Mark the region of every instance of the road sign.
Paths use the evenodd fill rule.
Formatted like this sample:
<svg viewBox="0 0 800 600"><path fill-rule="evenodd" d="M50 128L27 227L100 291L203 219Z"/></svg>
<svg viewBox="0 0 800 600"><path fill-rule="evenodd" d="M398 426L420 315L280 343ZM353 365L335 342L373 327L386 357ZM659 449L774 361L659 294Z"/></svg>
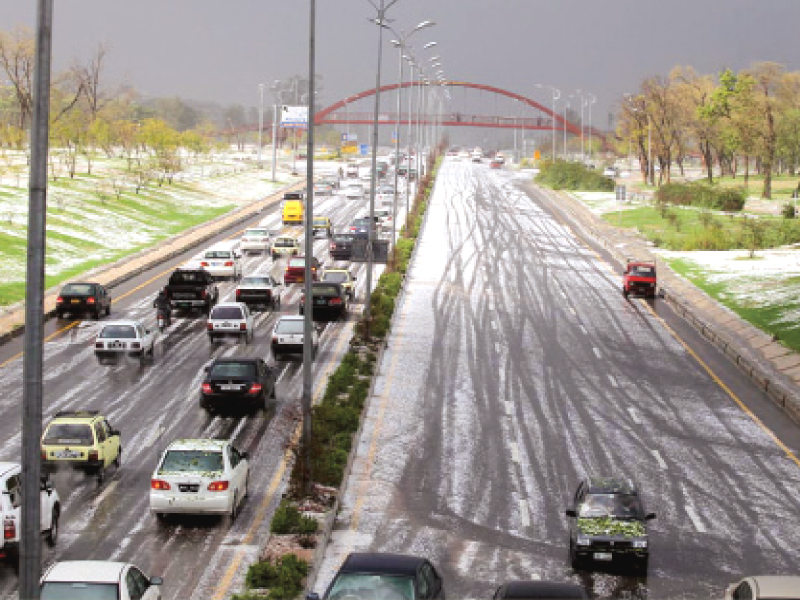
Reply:
<svg viewBox="0 0 800 600"><path fill-rule="evenodd" d="M534 153L534 159L538 161L539 160L541 159L541 151L537 149Z"/></svg>
<svg viewBox="0 0 800 600"><path fill-rule="evenodd" d="M305 129L308 125L308 106L283 106L281 114L281 126L285 128L294 128Z"/></svg>
<svg viewBox="0 0 800 600"><path fill-rule="evenodd" d="M355 154L357 151L357 146L355 142L347 142L342 144L341 148L341 152L345 154Z"/></svg>
<svg viewBox="0 0 800 600"><path fill-rule="evenodd" d="M343 133L342 136L342 142L344 143L349 142L353 142L357 141L357 134L355 133Z"/></svg>
<svg viewBox="0 0 800 600"><path fill-rule="evenodd" d="M373 239L372 243L373 255L373 263L386 263L388 260L389 240L385 240ZM366 262L368 258L367 253L367 240L362 238L355 238L352 243L351 262Z"/></svg>
<svg viewBox="0 0 800 600"><path fill-rule="evenodd" d="M616 192L616 200L619 202L626 202L626 185L618 185L615 190Z"/></svg>
<svg viewBox="0 0 800 600"><path fill-rule="evenodd" d="M360 144L359 147L359 154L363 156L364 156L368 155L369 149L369 145L367 144Z"/></svg>

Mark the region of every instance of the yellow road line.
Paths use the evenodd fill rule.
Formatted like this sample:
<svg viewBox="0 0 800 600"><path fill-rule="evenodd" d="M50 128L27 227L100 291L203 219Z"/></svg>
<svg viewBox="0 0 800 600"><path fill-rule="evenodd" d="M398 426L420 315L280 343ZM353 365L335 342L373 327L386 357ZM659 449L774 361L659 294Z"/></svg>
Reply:
<svg viewBox="0 0 800 600"><path fill-rule="evenodd" d="M68 330L73 328L78 325L81 321L75 321L44 338L44 343L51 340L58 335ZM20 352L8 359L4 362L0 364L0 368L3 368L23 355L23 352Z"/></svg>
<svg viewBox="0 0 800 600"><path fill-rule="evenodd" d="M773 431L764 424L745 404L688 345L660 316L656 314L652 307L642 299L638 300L665 328L683 347L706 372L718 386L724 390L727 394L752 421L783 451L790 460L800 467L800 460L794 452L789 448L775 435Z"/></svg>

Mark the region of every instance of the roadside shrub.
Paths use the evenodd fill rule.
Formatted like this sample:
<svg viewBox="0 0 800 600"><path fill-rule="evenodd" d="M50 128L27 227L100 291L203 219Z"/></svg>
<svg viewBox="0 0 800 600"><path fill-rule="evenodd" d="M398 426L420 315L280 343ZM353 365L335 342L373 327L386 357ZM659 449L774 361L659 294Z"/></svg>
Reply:
<svg viewBox="0 0 800 600"><path fill-rule="evenodd" d="M693 182L687 183L675 182L662 185L655 193L656 203L660 206L689 206L729 212L742 211L747 197L745 188L722 188L702 182Z"/></svg>
<svg viewBox="0 0 800 600"><path fill-rule="evenodd" d="M579 163L556 160L557 161L546 162L541 165L540 170L535 179L539 183L557 190L590 191L614 191L614 185L613 180Z"/></svg>
<svg viewBox="0 0 800 600"><path fill-rule="evenodd" d="M287 554L276 561L274 564L268 561L263 561L252 564L248 569L245 582L248 589L263 588L271 589L267 598L271 600L282 600L298 596L302 590L302 582L308 571L308 563L293 554Z"/></svg>
<svg viewBox="0 0 800 600"><path fill-rule="evenodd" d="M301 515L297 508L292 503L287 500L283 500L276 511L270 524L270 529L271 533L279 535L297 533L301 519ZM267 586L252 586L255 587L269 587Z"/></svg>
<svg viewBox="0 0 800 600"><path fill-rule="evenodd" d="M783 205L781 213L785 219L792 219L796 218L796 213L794 205L791 203L787 203Z"/></svg>

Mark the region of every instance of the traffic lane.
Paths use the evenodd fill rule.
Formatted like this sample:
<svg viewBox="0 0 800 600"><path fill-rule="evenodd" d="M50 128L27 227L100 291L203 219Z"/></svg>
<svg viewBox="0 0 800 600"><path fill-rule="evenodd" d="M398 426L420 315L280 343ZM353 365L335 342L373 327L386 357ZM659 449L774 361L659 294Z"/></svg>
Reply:
<svg viewBox="0 0 800 600"><path fill-rule="evenodd" d="M387 549L399 549L410 541L429 550L427 544L440 545L430 541L427 531L434 527L439 535L443 532L436 526L446 519L445 531L453 531L454 521L470 533L468 541L448 539L446 534L442 538L446 543L441 554L453 562L452 549L466 547L467 555L479 557L493 556L489 566L509 565L511 573L522 566L528 572L540 573L544 576L569 576L591 582L592 592L597 595L606 595L616 590L645 592L641 579L587 574L573 577L566 563L566 546L567 536L563 511L574 490L578 473L601 470L605 472L612 466L616 473L643 474L643 481L656 482L649 491L651 509L666 511L667 517L655 525L653 538L657 543L666 519L669 530L677 533L669 542L690 561L703 565L700 561L695 560L700 553L704 553L709 540L701 539L679 544L682 538L691 537L691 530L696 528L692 517L706 518L706 512L721 512L713 506L709 508L708 495L693 497L709 472L709 467L694 458L685 463L692 469L702 467L699 471L680 475L691 478L687 489L668 490L669 474L660 473L661 463L669 460L668 451L674 451L670 443L665 450L657 446L658 455L645 451L653 448L649 441L657 436L663 416L655 415L654 424L649 421L650 415L645 412L651 404L664 405L674 413L711 397L712 405L720 402L719 392L703 373L698 371L675 341L654 322L647 328L648 314L642 314L635 325L645 331L644 341L639 342L640 334L626 338L627 327L619 327L619 322L627 323L638 316L629 314L629 305L616 307L616 318L607 326L602 318L598 324L579 324L570 327L568 322L576 317L563 297L555 291L556 300L544 302L538 321L552 330L549 335L538 334L531 325L532 339L520 339L520 331L526 332L525 324L513 319L522 309L516 304L510 304L505 310L489 309L509 323L503 330L508 332L507 355L503 354L502 345L499 353L504 360L530 356L527 361L523 359L516 370L506 368L500 363L488 369L492 378L498 380L498 391L483 394L487 397L504 399L501 391L507 390L514 408L514 389L523 406L541 406L542 414L534 414L512 419L515 423L539 424L543 431L521 436L516 447L510 446L507 453L507 464L498 464L485 457L502 455L499 451L492 452L490 443L483 442L476 432L485 433L494 416L503 414L505 406L499 402L474 422L468 418L474 404L469 397L462 397L470 392L454 366L464 363L446 350L460 347L460 339L449 339L444 333L458 332L459 328L453 317L470 296L463 288L449 279L443 283L439 292L441 307L435 314L444 323L441 327L442 336L433 338L445 340L431 353L436 367L430 369L427 399L435 406L437 398L454 413L460 406L467 415L459 415L460 422L473 424L473 431L442 431L442 418L435 414L426 414L423 420L435 435L435 442L430 443L431 453L448 440L453 440L452 447L462 451L470 446L458 442L479 439L474 455L465 457L442 451L441 469L436 471L437 459L426 453L416 466L407 468L408 480L400 489L409 491L395 504L409 508L414 525L400 524L387 520L385 530L378 535L378 540L385 539ZM516 298L535 298L532 305L536 306L535 290L546 290L550 281L560 273L569 272L569 281L574 282L576 275L582 275L577 256L557 256L551 261L555 275L548 273L546 277L522 290L509 290L507 295ZM601 360L615 366L632 360L635 365L652 363L659 368L631 378L616 380L622 383L622 392L609 392L613 385L607 378L606 368L598 369L595 364ZM710 434L704 430L709 426L701 424L688 432L682 428L676 435L675 444L684 444L686 438L695 438L693 450L701 451L721 436L727 436L726 443L736 442L729 434L725 423ZM585 307L576 313L583 315L601 313L616 302L622 303L614 282L609 279L604 283L607 289ZM670 579L669 573L653 585L653 573L676 565L658 565L656 557L651 561L650 593L655 594L664 589L673 595L690 581ZM455 572L477 586L480 582L503 579L503 574L478 568L478 574L472 571L476 566L475 561L468 561ZM429 486L432 481L440 481L439 488L456 490L458 510L455 515L449 516L447 500L435 494L427 498L421 481ZM473 479L471 473L508 473L514 463L518 463L525 467L516 469L521 473L507 482L503 477L499 482L490 480L490 490L486 490L487 482ZM527 531L536 522L537 539L527 532L519 538L526 541L527 551L522 555L504 549L514 547L515 530ZM699 591L713 595L730 579L730 571L724 565L717 574L719 580ZM764 476L765 469L769 488L784 480L786 475L778 465L777 473L769 473L769 465L759 465L759 476ZM603 279L600 268L584 269L598 281L581 281L579 288L603 289ZM490 544L485 553L475 547L476 530L491 540L502 538L499 548ZM696 385L681 386L675 383L654 402L649 393L682 378L687 378ZM561 245L558 241L546 238L536 249L536 255L542 257ZM475 340L486 338L491 342L491 323L484 333L476 326L471 337ZM629 427L628 422L642 422L647 430L651 424L656 431L637 432ZM622 360L613 352L623 345L614 338L621 338L627 343L635 342L622 355ZM535 556L534 565L530 560L530 546L535 541L541 542L540 554ZM479 489L471 503L468 491L457 485L458 481L470 483L470 489ZM645 350L645 361L630 357L637 350L636 343L641 344ZM721 548L726 547L731 531L717 532ZM472 515L482 515L488 512L490 523L479 524L478 528ZM489 494L498 488L504 488L498 496L503 499L499 505ZM572 335L575 341L561 340L562 335L576 329L581 333ZM739 460L726 461L722 456L726 470L735 469ZM587 344L582 328L591 334L598 345ZM775 457L774 449L767 444L764 450L767 460ZM461 243L458 248L451 247L447 253L469 253ZM455 589L456 595L472 595L468 586ZM733 508L724 507L734 516L742 507L742 503L734 503ZM476 355L473 362L478 365L491 363L482 356ZM701 566L687 571L687 578L695 577L698 570L705 573ZM522 379L527 373L542 374L532 377L534 386ZM540 364L539 356L549 360L549 373ZM527 472L539 473L539 479L521 478ZM470 473L460 472L454 465L469 465ZM514 277L510 274L494 278L505 283ZM526 525L523 511L529 507L530 525ZM506 207L497 207L489 213L502 215ZM785 513L792 510L792 506L786 507L786 498L780 498ZM750 453L753 449L753 442L748 440L743 444ZM659 485L666 489L663 495L669 500L663 501L659 494ZM519 489L529 495L522 497L523 503L519 505ZM644 394L639 389L642 382L649 384ZM541 230L529 237L542 240ZM491 266L497 267L497 255L491 257ZM765 444L762 436L756 444L758 450ZM602 302L607 308L597 311L597 301ZM505 439L494 444L497 449L504 447ZM673 395L683 400L676 408ZM612 355L607 362L602 356L604 351ZM461 395L447 393L450 388L455 388ZM397 516L398 521L409 520L407 515ZM496 532L498 522L504 524L499 528L506 534ZM428 515L438 515L439 519L424 519ZM508 248L501 244L497 249L500 253ZM477 322L486 322L487 318L484 313ZM476 288L485 287L490 283L488 279ZM485 466L479 461L484 457L490 463ZM515 527L507 528L507 522L515 522ZM448 213L448 221L455 222L455 218ZM550 566L543 569L538 566L550 562ZM518 265L519 270L525 273L525 265ZM513 223L506 223L504 227L513 229ZM715 470L720 466L712 463L710 470ZM491 343L482 343L482 348L491 347ZM476 575L485 575L477 581L472 578ZM666 367L662 368L658 361L666 361ZM796 558L790 552L784 559ZM595 347L601 352L601 358L596 355ZM537 396L537 382L542 392ZM713 417L719 419L713 410L709 410ZM460 265L458 271L464 273L464 266ZM791 497L791 489L783 493ZM745 569L748 565L742 564L737 566ZM482 248L471 252L476 255ZM696 425L692 422L681 426ZM700 519L701 527L707 527ZM502 560L494 560L499 554ZM686 395L687 388L692 395ZM549 490L543 483L549 484Z"/></svg>

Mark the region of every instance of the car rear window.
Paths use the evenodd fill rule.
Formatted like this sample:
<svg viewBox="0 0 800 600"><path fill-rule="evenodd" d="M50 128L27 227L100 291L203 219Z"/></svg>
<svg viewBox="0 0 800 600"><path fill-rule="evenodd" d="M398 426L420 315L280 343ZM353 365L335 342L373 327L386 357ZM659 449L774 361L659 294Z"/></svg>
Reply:
<svg viewBox="0 0 800 600"><path fill-rule="evenodd" d="M285 200L302 200L302 194L299 192L285 192L283 198Z"/></svg>
<svg viewBox="0 0 800 600"><path fill-rule="evenodd" d="M240 283L240 287L242 286L255 285L270 285L271 281L269 277L248 276L243 278Z"/></svg>
<svg viewBox="0 0 800 600"><path fill-rule="evenodd" d="M240 320L244 318L240 307L236 306L218 306L213 308L209 318L216 320L223 319Z"/></svg>
<svg viewBox="0 0 800 600"><path fill-rule="evenodd" d="M239 363L235 362L214 363L209 372L209 378L225 378L229 377L250 378L255 378L255 364L248 362Z"/></svg>
<svg viewBox="0 0 800 600"><path fill-rule="evenodd" d="M162 463L159 469L159 473L172 472L197 472L222 471L224 466L222 453L218 451L194 450L170 450L166 454Z"/></svg>
<svg viewBox="0 0 800 600"><path fill-rule="evenodd" d="M312 289L312 294L317 295L339 295L339 288L334 285L314 285Z"/></svg>
<svg viewBox="0 0 800 600"><path fill-rule="evenodd" d="M98 336L99 338L114 339L133 339L137 338L136 330L133 326L125 325L111 325L104 327Z"/></svg>
<svg viewBox="0 0 800 600"><path fill-rule="evenodd" d="M257 237L263 237L268 236L268 231L264 229L249 229L244 232L244 236Z"/></svg>
<svg viewBox="0 0 800 600"><path fill-rule="evenodd" d="M333 237L333 241L337 243L348 242L353 240L355 236L349 235L335 234Z"/></svg>
<svg viewBox="0 0 800 600"><path fill-rule="evenodd" d="M327 218L315 218L313 222L314 222L315 225L326 225L329 223L328 222Z"/></svg>
<svg viewBox="0 0 800 600"><path fill-rule="evenodd" d="M633 266L631 269L631 274L635 276L646 277L651 277L655 275L655 270L653 267L639 266Z"/></svg>
<svg viewBox="0 0 800 600"><path fill-rule="evenodd" d="M206 273L202 271L176 271L170 276L169 285L178 285L202 283L205 284L206 280Z"/></svg>
<svg viewBox="0 0 800 600"><path fill-rule="evenodd" d="M119 600L117 584L111 583L60 582L59 582L46 582L41 586L40 596L41 600Z"/></svg>
<svg viewBox="0 0 800 600"><path fill-rule="evenodd" d="M332 272L326 272L323 276L323 280L335 283L340 283L348 281L347 273L343 272L334 271Z"/></svg>
<svg viewBox="0 0 800 600"><path fill-rule="evenodd" d="M292 247L296 245L296 241L294 239L286 238L279 238L275 240L273 245L277 247Z"/></svg>
<svg viewBox="0 0 800 600"><path fill-rule="evenodd" d="M89 445L93 445L93 437L91 427L85 424L53 423L48 429L45 435L44 443L49 444L62 444Z"/></svg>
<svg viewBox="0 0 800 600"><path fill-rule="evenodd" d="M304 322L300 319L292 319L290 320L279 320L274 331L279 334L303 334Z"/></svg>
<svg viewBox="0 0 800 600"><path fill-rule="evenodd" d="M89 284L67 284L62 290L62 294L67 295L89 295L93 294L93 285Z"/></svg>
<svg viewBox="0 0 800 600"><path fill-rule="evenodd" d="M301 258L293 258L288 261L288 266L293 267L304 267L305 265L305 260Z"/></svg>
<svg viewBox="0 0 800 600"><path fill-rule="evenodd" d="M204 255L205 258L210 259L230 259L232 256L232 252L227 250L218 250L216 251L207 251Z"/></svg>

